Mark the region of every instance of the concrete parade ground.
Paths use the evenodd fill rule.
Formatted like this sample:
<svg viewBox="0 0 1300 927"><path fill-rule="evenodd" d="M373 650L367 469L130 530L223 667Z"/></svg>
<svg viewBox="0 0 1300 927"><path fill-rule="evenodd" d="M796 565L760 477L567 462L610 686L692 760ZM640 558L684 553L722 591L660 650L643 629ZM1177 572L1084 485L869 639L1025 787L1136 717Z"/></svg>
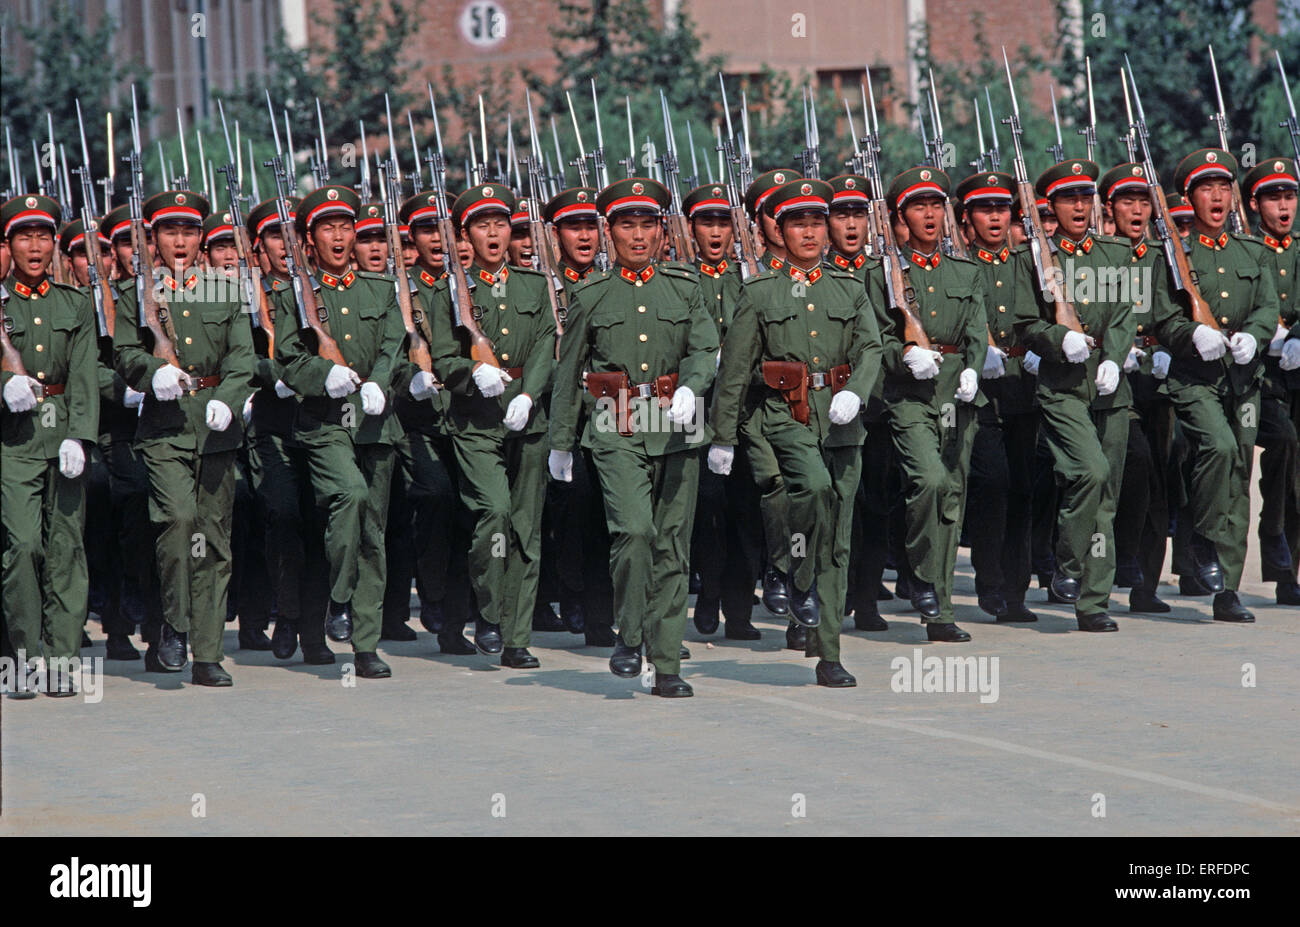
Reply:
<svg viewBox="0 0 1300 927"><path fill-rule="evenodd" d="M342 684L343 646L335 667L311 667L237 649L235 624L226 633L229 691L191 686L189 669L169 677L144 672L143 662L105 664L103 699L3 700L0 835L470 834L789 834L1296 835L1300 823L1300 614L1273 603L1273 586L1260 583L1254 520L1242 597L1258 623L1234 625L1211 621L1211 598L1180 598L1167 573L1159 594L1175 607L1170 615L1129 615L1126 589L1111 598L1118 634L1080 634L1069 607L1049 605L1036 585L1028 597L1039 623L1001 626L978 611L966 552L957 567L957 621L974 635L966 645L929 644L917 615L896 599L880 604L890 630L868 635L845 626L843 663L858 679L858 688L832 691L813 684L813 662L784 648L784 622L755 607L761 642L705 641L688 622L682 675L696 688L693 700L664 700L607 670L608 649L585 648L581 636L553 632L533 636L540 670L512 671L485 656L443 657L422 627L415 643L380 643L394 678ZM905 691L918 657L973 657L985 673L985 692ZM93 646L82 657L103 656L104 638L92 623Z"/></svg>

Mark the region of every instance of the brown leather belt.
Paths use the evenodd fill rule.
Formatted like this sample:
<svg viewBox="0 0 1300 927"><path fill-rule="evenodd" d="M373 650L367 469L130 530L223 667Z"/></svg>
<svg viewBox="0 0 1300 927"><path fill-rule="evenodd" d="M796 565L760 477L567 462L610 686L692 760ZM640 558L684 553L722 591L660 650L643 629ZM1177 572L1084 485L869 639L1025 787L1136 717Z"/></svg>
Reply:
<svg viewBox="0 0 1300 927"><path fill-rule="evenodd" d="M930 346L932 350L936 351L941 354L955 354L960 352L960 348L955 345L932 343Z"/></svg>
<svg viewBox="0 0 1300 927"><path fill-rule="evenodd" d="M523 367L511 367L509 368L504 368L504 372L508 374L512 380L515 379L522 379L523 373Z"/></svg>
<svg viewBox="0 0 1300 927"><path fill-rule="evenodd" d="M1134 345L1139 348L1150 348L1159 346L1160 342L1156 336L1148 335L1137 335L1134 339Z"/></svg>
<svg viewBox="0 0 1300 927"><path fill-rule="evenodd" d="M622 372L589 372L584 375L584 386L596 399L611 398L615 399L619 435L629 436L634 433L630 426L631 410L630 399L658 399L660 407L667 407L677 387L678 376L676 372L659 376L647 383L631 384L628 375Z"/></svg>
<svg viewBox="0 0 1300 927"><path fill-rule="evenodd" d="M192 396L196 391L217 387L221 382L221 376L212 375L214 376L195 377L191 376L191 385L188 390Z"/></svg>
<svg viewBox="0 0 1300 927"><path fill-rule="evenodd" d="M808 373L806 365L800 362L784 361L764 361L761 366L763 381L766 386L779 392L790 408L792 417L801 424L809 424L810 406L808 400L808 389L816 391L830 387L833 394L844 388L851 374L851 366L847 364L837 365L827 372Z"/></svg>
<svg viewBox="0 0 1300 927"><path fill-rule="evenodd" d="M1017 357L1023 357L1027 352L1027 348L1023 345L1018 345L1003 349L1008 358Z"/></svg>
<svg viewBox="0 0 1300 927"><path fill-rule="evenodd" d="M66 388L65 384L50 384L38 382L33 391L38 400L63 394Z"/></svg>

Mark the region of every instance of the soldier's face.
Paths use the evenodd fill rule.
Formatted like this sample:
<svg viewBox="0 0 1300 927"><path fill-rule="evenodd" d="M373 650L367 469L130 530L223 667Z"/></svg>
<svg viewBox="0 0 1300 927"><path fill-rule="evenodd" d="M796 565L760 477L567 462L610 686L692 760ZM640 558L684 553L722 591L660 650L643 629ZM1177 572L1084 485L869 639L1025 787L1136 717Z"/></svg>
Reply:
<svg viewBox="0 0 1300 927"><path fill-rule="evenodd" d="M49 229L30 227L17 229L8 239L13 271L16 275L29 281L33 281L43 276L49 267L54 251L53 233Z"/></svg>
<svg viewBox="0 0 1300 927"><path fill-rule="evenodd" d="M110 248L105 245L101 238L99 254L101 267L100 274L105 279L110 279L114 260Z"/></svg>
<svg viewBox="0 0 1300 927"><path fill-rule="evenodd" d="M763 237L766 247L779 257L783 257L786 253L786 248L780 229L774 219L764 212L760 212L760 231Z"/></svg>
<svg viewBox="0 0 1300 927"><path fill-rule="evenodd" d="M418 256L418 252L414 244L408 237L401 238L401 246L404 265L409 268L416 263ZM387 257L387 247L385 243L385 262Z"/></svg>
<svg viewBox="0 0 1300 927"><path fill-rule="evenodd" d="M310 234L312 247L317 263L325 270L338 275L343 274L349 267L356 236L353 220L342 217L330 217L319 220L312 228Z"/></svg>
<svg viewBox="0 0 1300 927"><path fill-rule="evenodd" d="M1051 208L1057 220L1057 224L1063 235L1076 240L1082 239L1089 226L1092 203L1091 194L1061 194L1051 198Z"/></svg>
<svg viewBox="0 0 1300 927"><path fill-rule="evenodd" d="M706 263L715 264L722 260L731 249L734 236L734 230L729 216L717 215L702 215L690 221L692 234L695 240L700 258Z"/></svg>
<svg viewBox="0 0 1300 927"><path fill-rule="evenodd" d="M12 262L10 250L7 240L0 240L0 280L7 279Z"/></svg>
<svg viewBox="0 0 1300 927"><path fill-rule="evenodd" d="M829 220L829 239L832 247L845 256L855 256L865 245L868 229L868 210L864 207L847 208L841 207L831 209Z"/></svg>
<svg viewBox="0 0 1300 927"><path fill-rule="evenodd" d="M476 218L470 221L465 230L476 260L485 269L496 269L506 260L511 233L509 218L503 215L489 215Z"/></svg>
<svg viewBox="0 0 1300 927"><path fill-rule="evenodd" d="M1152 205L1148 195L1124 194L1111 199L1111 210L1116 234L1120 235L1136 242L1145 237L1147 225L1152 214Z"/></svg>
<svg viewBox="0 0 1300 927"><path fill-rule="evenodd" d="M1297 190L1273 190L1261 194L1251 200L1251 205L1259 214L1265 230L1271 233L1273 237L1281 238L1290 233L1296 216L1297 202Z"/></svg>
<svg viewBox="0 0 1300 927"><path fill-rule="evenodd" d="M1058 228L1058 220L1056 214L1049 210L1045 212L1040 211L1040 215L1045 234L1049 237L1054 236Z"/></svg>
<svg viewBox="0 0 1300 927"><path fill-rule="evenodd" d="M530 228L526 225L512 227L510 241L508 246L509 262L517 266L533 268L533 243Z"/></svg>
<svg viewBox="0 0 1300 927"><path fill-rule="evenodd" d="M1225 179L1215 178L1200 182L1190 191L1189 200L1193 208L1195 223L1208 231L1219 232L1226 220L1228 212L1231 207L1232 191L1230 182Z"/></svg>
<svg viewBox="0 0 1300 927"><path fill-rule="evenodd" d="M810 269L820 262L827 242L827 217L820 214L803 212L790 217L781 224L781 230L789 261L806 269Z"/></svg>
<svg viewBox="0 0 1300 927"><path fill-rule="evenodd" d="M271 271L280 276L287 274L285 254L286 250L283 236L279 228L275 228L262 232L260 236L261 248L270 266Z"/></svg>
<svg viewBox="0 0 1300 927"><path fill-rule="evenodd" d="M118 237L111 246L111 252L116 262L121 276L126 276L130 274L133 260L133 248L130 237L124 234Z"/></svg>
<svg viewBox="0 0 1300 927"><path fill-rule="evenodd" d="M84 247L80 247L72 251L70 258L70 262L74 278L78 286L89 286L89 262Z"/></svg>
<svg viewBox="0 0 1300 927"><path fill-rule="evenodd" d="M222 240L209 244L207 251L208 266L213 269L225 271L233 276L238 264L238 256L233 241Z"/></svg>
<svg viewBox="0 0 1300 927"><path fill-rule="evenodd" d="M1026 241L1026 238L1023 227L1020 223L1016 222L1009 225L1009 237L1011 246L1014 247L1018 246Z"/></svg>
<svg viewBox="0 0 1300 927"><path fill-rule="evenodd" d="M930 252L938 242L944 219L943 199L933 196L916 197L904 205L900 213L908 229L908 239L912 247L920 251Z"/></svg>
<svg viewBox="0 0 1300 927"><path fill-rule="evenodd" d="M584 270L594 263L599 236L597 219L571 219L555 224L555 231L564 259L577 270Z"/></svg>
<svg viewBox="0 0 1300 927"><path fill-rule="evenodd" d="M609 232L619 263L631 270L640 270L650 263L660 252L662 245L662 222L658 217L643 215L622 215L610 220Z"/></svg>
<svg viewBox="0 0 1300 927"><path fill-rule="evenodd" d="M188 267L197 260L201 230L199 226L172 222L164 222L154 226L153 231L157 254L166 268Z"/></svg>
<svg viewBox="0 0 1300 927"><path fill-rule="evenodd" d="M467 269L470 267L474 259L474 251L469 241L464 232L462 232L456 246L457 256L462 266Z"/></svg>
<svg viewBox="0 0 1300 927"><path fill-rule="evenodd" d="M438 226L430 224L423 224L411 227L411 240L416 251L418 262L427 269L436 273L442 273L444 265L441 239Z"/></svg>
<svg viewBox="0 0 1300 927"><path fill-rule="evenodd" d="M371 272L382 272L386 267L388 247L386 239L383 232L379 230L356 236L354 248L354 258L358 269Z"/></svg>
<svg viewBox="0 0 1300 927"><path fill-rule="evenodd" d="M976 241L999 248L1006 244L1011 224L1011 211L1009 205L995 205L983 204L970 206L967 210L967 215L975 237Z"/></svg>

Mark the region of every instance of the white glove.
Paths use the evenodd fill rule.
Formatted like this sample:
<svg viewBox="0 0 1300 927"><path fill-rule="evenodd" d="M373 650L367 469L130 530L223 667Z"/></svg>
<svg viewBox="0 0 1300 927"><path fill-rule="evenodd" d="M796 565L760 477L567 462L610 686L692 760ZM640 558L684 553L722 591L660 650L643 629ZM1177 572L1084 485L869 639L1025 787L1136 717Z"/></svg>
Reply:
<svg viewBox="0 0 1300 927"><path fill-rule="evenodd" d="M168 364L163 364L155 373L152 378L152 387L155 397L160 401L173 401L179 399L183 392L182 382L187 385L191 382L189 376L178 367Z"/></svg>
<svg viewBox="0 0 1300 927"><path fill-rule="evenodd" d="M959 377L959 385L954 395L957 400L966 403L972 402L975 398L978 390L978 375L975 370L968 368L962 371Z"/></svg>
<svg viewBox="0 0 1300 927"><path fill-rule="evenodd" d="M1245 332L1239 332L1231 336L1229 343L1234 362L1239 365L1249 364L1253 359L1257 349L1257 339L1252 335Z"/></svg>
<svg viewBox="0 0 1300 927"><path fill-rule="evenodd" d="M382 413L386 405L386 399L383 391L375 382L367 381L360 386L360 395L363 413L369 416L374 416Z"/></svg>
<svg viewBox="0 0 1300 927"><path fill-rule="evenodd" d="M707 464L711 472L720 475L729 475L734 461L734 446L712 445L707 453ZM848 391L842 391L838 396Z"/></svg>
<svg viewBox="0 0 1300 927"><path fill-rule="evenodd" d="M1087 359L1089 352L1088 342L1086 336L1080 332L1072 330L1067 330L1061 345L1063 353L1067 361L1071 363L1082 363Z"/></svg>
<svg viewBox="0 0 1300 927"><path fill-rule="evenodd" d="M1125 359L1123 366L1123 372L1127 374L1138 370L1143 359L1147 356L1145 351L1134 346L1130 350Z"/></svg>
<svg viewBox="0 0 1300 927"><path fill-rule="evenodd" d="M85 455L80 441L73 439L66 439L61 442L59 450L60 471L65 478L74 479L80 476L84 470L85 460Z"/></svg>
<svg viewBox="0 0 1300 927"><path fill-rule="evenodd" d="M500 369L481 362L472 372L473 379L480 392L484 397L491 398L501 395L504 391L505 385L509 380L509 375Z"/></svg>
<svg viewBox="0 0 1300 927"><path fill-rule="evenodd" d="M1300 340L1294 339L1289 339L1284 344L1281 351L1280 368L1285 371L1288 371L1300 368Z"/></svg>
<svg viewBox="0 0 1300 927"><path fill-rule="evenodd" d="M224 432L230 425L233 419L233 414L229 406L219 400L210 400L206 406L205 423L211 431Z"/></svg>
<svg viewBox="0 0 1300 927"><path fill-rule="evenodd" d="M938 375L942 356L939 352L912 345L904 353L903 360L915 379L922 380L931 379Z"/></svg>
<svg viewBox="0 0 1300 927"><path fill-rule="evenodd" d="M982 379L996 379L1005 376L1005 360L1007 356L1005 351L995 345L990 344L987 347L981 375Z"/></svg>
<svg viewBox="0 0 1300 927"><path fill-rule="evenodd" d="M251 393L243 405L242 412L242 419L244 424L247 425L251 422L253 407L253 397Z"/></svg>
<svg viewBox="0 0 1300 927"><path fill-rule="evenodd" d="M1023 359L1022 365L1027 373L1037 376L1041 361L1040 356L1033 352L1027 350Z"/></svg>
<svg viewBox="0 0 1300 927"><path fill-rule="evenodd" d="M346 366L335 364L327 374L324 385L327 394L330 398L339 399L355 391L361 384L361 380L356 371Z"/></svg>
<svg viewBox="0 0 1300 927"><path fill-rule="evenodd" d="M1104 396L1110 395L1115 392L1119 384L1120 374L1118 365L1112 360L1105 360L1099 364L1095 380L1095 384L1099 395Z"/></svg>
<svg viewBox="0 0 1300 927"><path fill-rule="evenodd" d="M123 403L125 408L138 408L141 406L145 393L133 389L128 386L125 390Z"/></svg>
<svg viewBox="0 0 1300 927"><path fill-rule="evenodd" d="M1271 356L1277 357L1281 355L1283 345L1289 334L1289 328L1279 322L1271 339L1267 353Z"/></svg>
<svg viewBox="0 0 1300 927"><path fill-rule="evenodd" d="M1167 377L1169 372L1172 358L1168 352L1157 349L1152 356L1152 373L1155 378L1163 380Z"/></svg>
<svg viewBox="0 0 1300 927"><path fill-rule="evenodd" d="M695 395L689 387L680 386L675 390L667 416L668 420L674 424L687 425L694 419L695 409Z"/></svg>
<svg viewBox="0 0 1300 927"><path fill-rule="evenodd" d="M1193 333L1193 342L1196 349L1202 359L1208 362L1220 359L1226 351L1229 343L1227 338L1220 332L1207 325L1199 324Z"/></svg>
<svg viewBox="0 0 1300 927"><path fill-rule="evenodd" d="M412 398L419 401L429 398L438 392L434 377L431 372L421 370L416 373L409 387Z"/></svg>
<svg viewBox="0 0 1300 927"><path fill-rule="evenodd" d="M3 392L4 403L15 413L28 412L37 405L37 399L33 389L39 386L39 382L29 377L14 375L5 386Z"/></svg>
<svg viewBox="0 0 1300 927"><path fill-rule="evenodd" d="M295 395L294 390L289 387L281 380L277 380L274 385L274 391L277 397L281 399L287 399Z"/></svg>
<svg viewBox="0 0 1300 927"><path fill-rule="evenodd" d="M842 389L832 397L829 409L829 417L832 424L843 425L852 421L858 414L861 407L861 398L851 390Z"/></svg>
<svg viewBox="0 0 1300 927"><path fill-rule="evenodd" d="M507 428L512 431L520 431L525 427L528 421L530 412L533 406L533 400L527 395L521 393L510 401L505 412L504 423Z"/></svg>
<svg viewBox="0 0 1300 927"><path fill-rule="evenodd" d="M573 452L552 449L548 456L548 469L552 478L558 481L571 482L573 477Z"/></svg>

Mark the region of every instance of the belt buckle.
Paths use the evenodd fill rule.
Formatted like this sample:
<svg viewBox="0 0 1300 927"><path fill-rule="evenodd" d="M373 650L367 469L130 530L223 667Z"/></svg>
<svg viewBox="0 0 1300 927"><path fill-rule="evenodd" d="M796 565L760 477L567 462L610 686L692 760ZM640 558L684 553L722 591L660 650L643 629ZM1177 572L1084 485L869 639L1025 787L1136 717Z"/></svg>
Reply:
<svg viewBox="0 0 1300 927"><path fill-rule="evenodd" d="M652 398L653 392L653 385L650 383L641 383L634 386L637 394L637 398L646 399Z"/></svg>
<svg viewBox="0 0 1300 927"><path fill-rule="evenodd" d="M810 375L810 385L812 389L819 390L824 388L827 384L826 379L828 375L822 372L817 372Z"/></svg>

